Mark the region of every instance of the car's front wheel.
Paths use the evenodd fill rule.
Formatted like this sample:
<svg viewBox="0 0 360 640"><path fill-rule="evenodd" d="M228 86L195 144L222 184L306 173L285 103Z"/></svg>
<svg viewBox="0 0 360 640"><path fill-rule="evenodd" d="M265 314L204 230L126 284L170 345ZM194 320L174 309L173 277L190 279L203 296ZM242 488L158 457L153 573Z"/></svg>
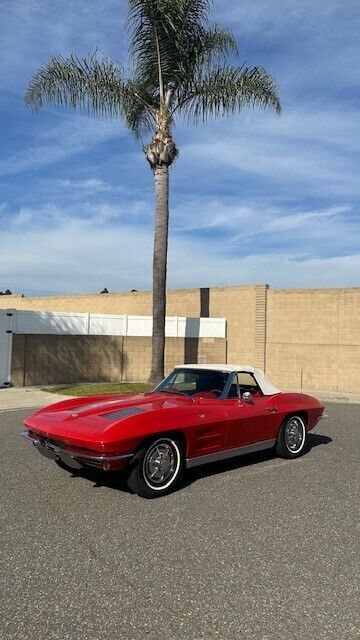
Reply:
<svg viewBox="0 0 360 640"><path fill-rule="evenodd" d="M291 458L298 457L303 452L305 447L307 434L305 422L302 416L294 415L286 418L281 427L278 434L276 446L276 451L279 456L286 458Z"/></svg>
<svg viewBox="0 0 360 640"><path fill-rule="evenodd" d="M170 492L174 487L179 479L184 465L184 458L182 445L177 438L169 437L158 437L149 442L140 449L136 455L128 477L128 484L129 488L140 496L146 498L155 498Z"/></svg>

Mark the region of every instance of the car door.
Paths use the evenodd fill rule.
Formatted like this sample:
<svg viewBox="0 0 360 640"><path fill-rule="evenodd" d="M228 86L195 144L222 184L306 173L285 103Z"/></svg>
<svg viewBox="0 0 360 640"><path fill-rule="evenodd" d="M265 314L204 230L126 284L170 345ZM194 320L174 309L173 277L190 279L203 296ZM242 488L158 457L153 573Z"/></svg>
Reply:
<svg viewBox="0 0 360 640"><path fill-rule="evenodd" d="M278 417L276 408L273 403L269 401L269 396L264 396L259 389L255 380L252 375L247 373L242 376L246 376L250 383L248 385L239 384L241 378L236 376L233 382L237 387L237 397L230 397L224 400L224 406L226 410L228 423L226 442L226 448L231 449L240 447L250 444L274 439L277 429ZM252 396L250 402L245 401L240 395L247 386L252 389ZM230 395L235 396L234 389Z"/></svg>

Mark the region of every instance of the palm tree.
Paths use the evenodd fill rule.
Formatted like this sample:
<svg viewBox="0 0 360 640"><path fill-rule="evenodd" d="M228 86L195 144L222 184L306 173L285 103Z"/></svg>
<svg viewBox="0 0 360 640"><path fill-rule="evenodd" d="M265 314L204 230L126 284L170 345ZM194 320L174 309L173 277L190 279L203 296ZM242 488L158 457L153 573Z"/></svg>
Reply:
<svg viewBox="0 0 360 640"><path fill-rule="evenodd" d="M280 114L281 107L275 80L260 66L249 67L237 64L237 44L230 30L215 25L210 27L208 20L212 0L128 0L128 16L126 25L130 38L129 48L131 67L127 72L107 58L99 59L96 53L82 59L73 53L67 58L57 56L50 59L49 63L38 71L29 84L26 95L26 102L35 112L49 102L73 109L79 109L98 117L120 118L138 140L146 133L152 132L152 141L142 148L154 174L155 190L155 221L153 267L153 328L151 381L156 382L164 376L164 363L169 197L169 168L179 153L172 135L172 126L176 118L184 118L193 124L239 112L246 107L269 108Z"/></svg>

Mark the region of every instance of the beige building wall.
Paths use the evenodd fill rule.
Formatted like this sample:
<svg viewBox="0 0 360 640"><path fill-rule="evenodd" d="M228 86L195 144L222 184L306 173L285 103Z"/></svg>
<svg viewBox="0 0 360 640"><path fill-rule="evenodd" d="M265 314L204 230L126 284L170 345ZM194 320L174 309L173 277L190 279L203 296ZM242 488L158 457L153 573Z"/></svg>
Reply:
<svg viewBox="0 0 360 640"><path fill-rule="evenodd" d="M232 363L249 364L263 368L265 356L265 320L267 285L254 286L211 288L210 293L210 317L225 317L227 321L227 337L228 343L227 362Z"/></svg>
<svg viewBox="0 0 360 640"><path fill-rule="evenodd" d="M225 317L227 321L227 331L228 345L227 362L251 364L264 368L265 352L265 318L267 285L250 286L218 287L213 288L169 290L167 294L167 315L171 316L175 315L193 317ZM0 297L0 308L10 307L21 310L61 311L139 315L152 315L152 293L148 292L54 296L42 297L20 297L16 296Z"/></svg>
<svg viewBox="0 0 360 640"><path fill-rule="evenodd" d="M12 383L16 386L64 384L75 382L102 382L143 381L149 378L151 366L151 337L94 336L23 335L14 335L12 361ZM216 338L167 338L166 345L165 370L168 374L177 364L203 362L224 362L226 355L226 340Z"/></svg>
<svg viewBox="0 0 360 640"><path fill-rule="evenodd" d="M59 384L78 382L84 382L103 381L107 382L118 381L121 371L123 348L123 338L118 336L76 336L38 335L14 335L13 344L11 382L16 386Z"/></svg>
<svg viewBox="0 0 360 640"><path fill-rule="evenodd" d="M181 289L169 290L167 294L167 315L171 316L206 317L225 317L227 321L228 354L224 357L227 362L242 363L263 367L265 362L265 317L267 285L230 287L214 287L210 289ZM69 311L93 313L108 313L136 315L152 315L152 291L139 291L131 293L119 293L37 297L31 298L16 296L0 296L0 308L9 308L37 311Z"/></svg>
<svg viewBox="0 0 360 640"><path fill-rule="evenodd" d="M247 363L264 368L274 383L283 388L353 392L360 393L360 288L326 289L269 289L267 285L243 286L174 290L168 291L167 315L225 317L227 321L227 341L222 341L221 354L212 343L186 341L183 345L167 340L166 355L166 370L170 369L175 363L195 361L194 349L201 362L220 360L230 363ZM126 293L24 298L13 296L0 296L0 308L12 307L18 309L150 315L152 302L151 292ZM140 379L142 372L141 362L146 361L146 367L150 366L150 341L138 343L136 338L127 337L128 349L124 364L124 374L127 378ZM105 379L106 369L112 370L113 364L110 353L112 349L117 353L117 338L106 347L109 351L103 370L94 369L93 374L100 375ZM49 353L49 370L55 365ZM96 351L96 336L93 344Z"/></svg>
<svg viewBox="0 0 360 640"><path fill-rule="evenodd" d="M280 387L298 389L338 391L360 393L360 288L349 288L347 289L309 289L269 290L267 304L267 330L266 371L273 382Z"/></svg>
<svg viewBox="0 0 360 640"><path fill-rule="evenodd" d="M13 308L21 310L84 312L106 314L152 315L152 294L148 290L130 293L88 294L38 297L0 296L0 308ZM172 290L168 291L167 310L167 315L198 316L200 309L200 296L199 289Z"/></svg>
<svg viewBox="0 0 360 640"><path fill-rule="evenodd" d="M151 315L151 296L149 292L139 292L135 293L97 294L62 295L63 296L23 297L14 295L8 296L0 296L0 308L14 308L20 310L55 311L72 312L79 312L140 315Z"/></svg>

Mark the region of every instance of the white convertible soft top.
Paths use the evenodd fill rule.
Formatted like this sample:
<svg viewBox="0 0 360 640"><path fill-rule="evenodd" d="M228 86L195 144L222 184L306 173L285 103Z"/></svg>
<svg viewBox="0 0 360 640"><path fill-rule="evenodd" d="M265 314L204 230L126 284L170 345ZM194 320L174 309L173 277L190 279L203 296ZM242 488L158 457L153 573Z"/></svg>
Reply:
<svg viewBox="0 0 360 640"><path fill-rule="evenodd" d="M270 382L266 377L264 373L261 369L253 367L249 365L235 364L187 364L185 365L178 365L174 368L204 369L202 370L213 370L221 372L230 372L228 373L237 372L235 373L241 372L253 374L256 381L264 395L274 395L282 392Z"/></svg>

